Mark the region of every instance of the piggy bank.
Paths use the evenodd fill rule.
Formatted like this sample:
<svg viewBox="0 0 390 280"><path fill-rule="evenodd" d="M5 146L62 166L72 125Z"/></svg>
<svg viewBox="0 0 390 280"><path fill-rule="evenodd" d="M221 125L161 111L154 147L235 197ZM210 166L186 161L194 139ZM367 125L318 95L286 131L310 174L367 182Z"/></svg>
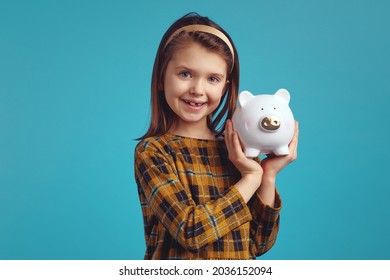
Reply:
<svg viewBox="0 0 390 280"><path fill-rule="evenodd" d="M288 146L293 136L295 128L295 121L291 110L289 106L290 96L289 92L284 89L280 89L274 94L267 94L253 95L248 91L244 91L239 94L238 105L233 113L232 120L234 128L238 134L246 156L249 157L256 157L262 154L267 154L272 153L278 156L289 154Z"/></svg>

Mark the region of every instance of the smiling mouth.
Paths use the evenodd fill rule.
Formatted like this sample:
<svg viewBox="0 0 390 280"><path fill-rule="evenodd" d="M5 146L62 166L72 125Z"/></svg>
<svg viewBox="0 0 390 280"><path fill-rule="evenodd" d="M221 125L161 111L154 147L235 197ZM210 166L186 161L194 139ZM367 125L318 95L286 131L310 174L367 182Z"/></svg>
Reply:
<svg viewBox="0 0 390 280"><path fill-rule="evenodd" d="M191 106L196 107L200 107L204 105L206 103L200 103L194 102L187 100L183 100L185 103Z"/></svg>

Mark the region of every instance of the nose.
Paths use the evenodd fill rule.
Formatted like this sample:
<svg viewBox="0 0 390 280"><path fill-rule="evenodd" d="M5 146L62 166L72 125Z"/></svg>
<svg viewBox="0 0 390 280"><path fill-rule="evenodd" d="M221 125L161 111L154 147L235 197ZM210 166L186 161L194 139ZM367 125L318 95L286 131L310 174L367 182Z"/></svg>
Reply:
<svg viewBox="0 0 390 280"><path fill-rule="evenodd" d="M204 94L204 89L203 84L201 80L202 79L195 79L192 84L191 87L190 92L191 94L196 96L200 96Z"/></svg>
<svg viewBox="0 0 390 280"><path fill-rule="evenodd" d="M260 128L261 128L266 131L271 131L269 132L275 131L279 129L281 124L279 118L275 116L265 116L260 122Z"/></svg>

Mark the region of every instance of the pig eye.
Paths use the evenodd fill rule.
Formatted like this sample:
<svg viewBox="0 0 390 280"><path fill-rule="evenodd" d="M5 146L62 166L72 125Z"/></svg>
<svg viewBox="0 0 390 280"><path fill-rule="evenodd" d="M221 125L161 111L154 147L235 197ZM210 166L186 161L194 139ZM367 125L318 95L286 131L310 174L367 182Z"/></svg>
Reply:
<svg viewBox="0 0 390 280"><path fill-rule="evenodd" d="M260 109L263 110L263 108Z"/></svg>
<svg viewBox="0 0 390 280"><path fill-rule="evenodd" d="M273 109L276 110L276 108Z"/></svg>

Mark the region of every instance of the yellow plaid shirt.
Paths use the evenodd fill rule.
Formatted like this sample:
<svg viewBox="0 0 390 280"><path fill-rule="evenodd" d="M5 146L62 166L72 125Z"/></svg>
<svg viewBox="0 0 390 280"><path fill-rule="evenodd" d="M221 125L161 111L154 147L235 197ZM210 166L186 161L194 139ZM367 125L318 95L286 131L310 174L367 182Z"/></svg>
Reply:
<svg viewBox="0 0 390 280"><path fill-rule="evenodd" d="M135 152L135 176L143 215L146 246L145 259L253 259L269 250L275 242L279 227L279 216L281 205L280 196L276 193L275 208L265 205L256 193L249 202L245 203L241 195L233 186L240 179L240 175L228 158L227 150L223 140L202 140L166 134L162 136L147 138L138 143Z"/></svg>

